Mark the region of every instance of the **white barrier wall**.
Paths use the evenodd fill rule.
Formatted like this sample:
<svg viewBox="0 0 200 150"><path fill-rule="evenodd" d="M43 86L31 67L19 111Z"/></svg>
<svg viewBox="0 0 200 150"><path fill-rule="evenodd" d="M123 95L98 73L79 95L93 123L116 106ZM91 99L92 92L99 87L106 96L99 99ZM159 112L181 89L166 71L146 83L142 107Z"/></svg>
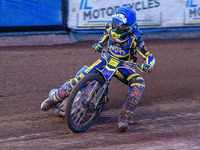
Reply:
<svg viewBox="0 0 200 150"><path fill-rule="evenodd" d="M137 22L141 28L158 28L169 27L200 26L200 0L69 0L69 9L68 24L69 28L76 29L103 29L106 24L110 19L115 10L121 6L128 6L132 8L136 11L137 15Z"/></svg>

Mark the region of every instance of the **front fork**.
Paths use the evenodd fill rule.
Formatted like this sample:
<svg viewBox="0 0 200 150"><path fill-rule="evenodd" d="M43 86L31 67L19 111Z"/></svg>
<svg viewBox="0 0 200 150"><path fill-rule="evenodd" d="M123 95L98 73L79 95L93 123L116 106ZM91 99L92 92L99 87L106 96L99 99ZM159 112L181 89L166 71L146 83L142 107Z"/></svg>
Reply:
<svg viewBox="0 0 200 150"><path fill-rule="evenodd" d="M93 100L94 108L97 109L97 107L100 105L98 105L100 101L103 97L104 95L105 97L108 93L108 83L105 83L99 90L95 96Z"/></svg>

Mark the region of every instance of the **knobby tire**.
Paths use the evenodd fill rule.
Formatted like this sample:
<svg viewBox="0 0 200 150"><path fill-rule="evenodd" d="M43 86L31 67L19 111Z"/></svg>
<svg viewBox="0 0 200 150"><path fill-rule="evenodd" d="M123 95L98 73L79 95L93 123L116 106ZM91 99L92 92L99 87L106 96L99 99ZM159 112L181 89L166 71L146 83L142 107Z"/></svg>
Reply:
<svg viewBox="0 0 200 150"><path fill-rule="evenodd" d="M65 118L68 128L74 132L82 132L86 130L92 126L95 122L96 120L99 116L102 110L103 106L99 108L98 109L94 114L95 115L91 117L90 121L86 124L82 126L79 126L73 123L71 112L72 110L72 106L75 98L77 94L80 90L81 89L85 86L90 82L91 83L93 81L97 81L99 82L101 87L102 87L105 81L103 77L100 75L96 73L93 73L86 76L79 81L70 94L67 105L66 106Z"/></svg>

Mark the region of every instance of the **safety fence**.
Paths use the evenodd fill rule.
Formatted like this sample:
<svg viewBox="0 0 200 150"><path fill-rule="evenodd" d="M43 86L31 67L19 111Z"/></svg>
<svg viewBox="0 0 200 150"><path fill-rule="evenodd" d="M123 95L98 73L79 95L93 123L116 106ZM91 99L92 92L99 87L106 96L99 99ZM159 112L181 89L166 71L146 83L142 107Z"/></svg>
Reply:
<svg viewBox="0 0 200 150"><path fill-rule="evenodd" d="M106 24L110 19L115 10L122 6L128 6L132 8L136 11L137 15L137 21L141 29L152 30L159 31L172 29L177 28L183 28L186 30L194 29L199 31L200 23L200 0L128 0L124 1L120 0L0 0L0 32L27 31L50 31L61 30L84 33L98 33L102 32Z"/></svg>

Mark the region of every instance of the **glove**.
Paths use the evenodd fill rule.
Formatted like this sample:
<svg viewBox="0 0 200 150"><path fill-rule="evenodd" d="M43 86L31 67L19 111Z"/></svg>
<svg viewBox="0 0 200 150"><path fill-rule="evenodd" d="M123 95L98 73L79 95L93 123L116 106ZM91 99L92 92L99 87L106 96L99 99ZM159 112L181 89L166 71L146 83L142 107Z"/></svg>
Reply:
<svg viewBox="0 0 200 150"><path fill-rule="evenodd" d="M150 65L144 63L141 65L141 69L146 72L151 73L152 71L152 69Z"/></svg>
<svg viewBox="0 0 200 150"><path fill-rule="evenodd" d="M101 50L104 48L98 43L94 43L96 44L92 45L92 47L95 51L96 53L96 51L101 52Z"/></svg>

